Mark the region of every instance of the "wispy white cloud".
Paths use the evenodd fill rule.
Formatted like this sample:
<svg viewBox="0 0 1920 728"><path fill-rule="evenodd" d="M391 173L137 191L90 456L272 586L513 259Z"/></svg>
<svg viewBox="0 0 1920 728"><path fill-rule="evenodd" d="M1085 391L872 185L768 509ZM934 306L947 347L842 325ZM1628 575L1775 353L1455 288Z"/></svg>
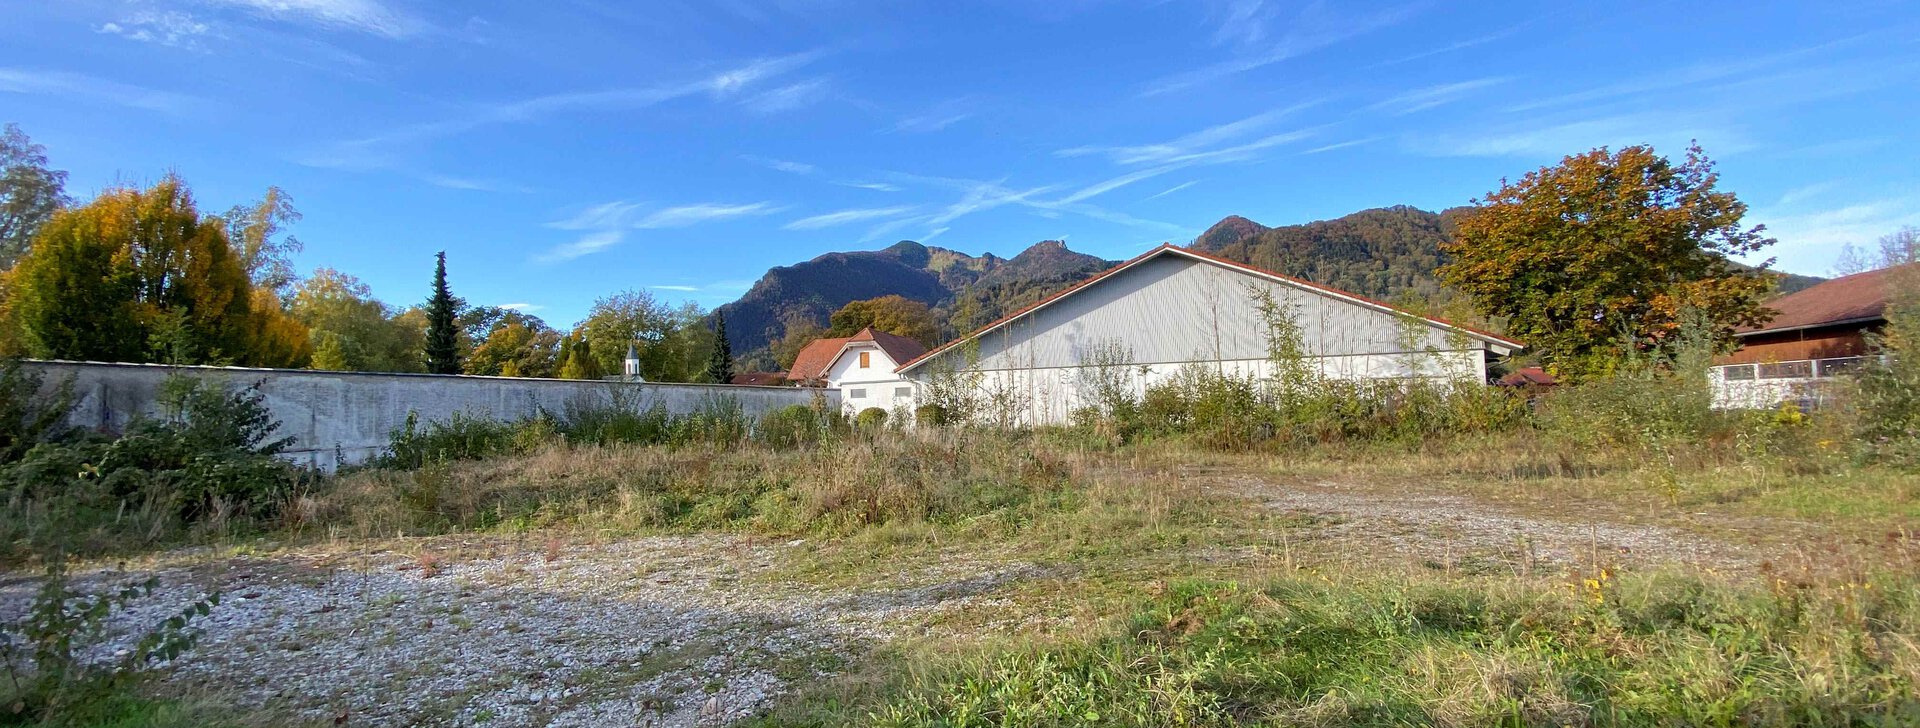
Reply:
<svg viewBox="0 0 1920 728"><path fill-rule="evenodd" d="M806 175L811 174L817 171L816 165L782 159L762 157L754 155L740 155L742 160L767 167L774 170L793 174Z"/></svg>
<svg viewBox="0 0 1920 728"><path fill-rule="evenodd" d="M1783 207L1792 206L1822 196L1840 187L1841 182L1837 180L1831 180L1793 188L1782 194L1776 204Z"/></svg>
<svg viewBox="0 0 1920 728"><path fill-rule="evenodd" d="M548 228L571 231L586 231L579 239L555 247L535 257L538 262L560 262L596 253L624 242L631 230L687 227L697 224L743 217L772 214L784 209L769 202L739 204L705 203L668 207L640 214L647 206L636 202L616 201L586 207L563 219L547 223Z"/></svg>
<svg viewBox="0 0 1920 728"><path fill-rule="evenodd" d="M1401 93L1372 105L1368 108L1398 115L1409 114L1430 109L1456 101L1475 91L1507 82L1511 77L1486 77L1430 86Z"/></svg>
<svg viewBox="0 0 1920 728"><path fill-rule="evenodd" d="M1768 234L1779 241L1776 245L1759 253L1756 257L1773 256L1777 258L1777 268L1793 272L1822 273L1830 270L1844 245L1850 244L1871 249L1879 238L1907 226L1920 226L1920 195L1908 194L1877 199L1831 208L1800 212L1789 212L1773 209L1758 209L1749 213L1746 222L1766 224Z"/></svg>
<svg viewBox="0 0 1920 728"><path fill-rule="evenodd" d="M185 114L191 109L206 102L196 97L126 84L77 73L32 69L0 67L0 93L6 93L67 98L176 115Z"/></svg>
<svg viewBox="0 0 1920 728"><path fill-rule="evenodd" d="M1289 21L1287 32L1261 52L1243 56L1190 71L1166 77L1151 84L1141 92L1140 96L1152 96L1180 90L1289 60L1373 31L1403 22L1417 14L1422 5L1409 5L1379 10L1356 16L1341 15L1341 10L1324 3L1311 3Z"/></svg>
<svg viewBox="0 0 1920 728"><path fill-rule="evenodd" d="M1368 144L1380 140L1380 135L1367 137L1324 145L1305 150L1300 154L1317 154Z"/></svg>
<svg viewBox="0 0 1920 728"><path fill-rule="evenodd" d="M545 309L545 305L536 304L521 302L500 304L496 306L497 308L528 313L533 313Z"/></svg>
<svg viewBox="0 0 1920 728"><path fill-rule="evenodd" d="M1202 180L1192 180L1174 186L1144 198L1143 201L1155 199L1173 194L1198 184Z"/></svg>
<svg viewBox="0 0 1920 728"><path fill-rule="evenodd" d="M209 25L196 19L189 13L174 11L157 12L153 11L139 11L114 21L103 23L95 28L98 33L118 36L137 41L191 50L204 50L203 39L210 35L211 29Z"/></svg>
<svg viewBox="0 0 1920 728"><path fill-rule="evenodd" d="M602 251L624 241L626 234L625 230L602 230L587 234L573 242L560 245L536 257L538 262L560 262L574 259Z"/></svg>
<svg viewBox="0 0 1920 728"><path fill-rule="evenodd" d="M280 21L310 24L333 29L355 31L392 38L403 38L427 30L430 26L423 21L393 8L379 0L200 0L205 3L242 9L257 15Z"/></svg>
<svg viewBox="0 0 1920 728"><path fill-rule="evenodd" d="M896 132L909 133L926 133L939 131L974 116L977 102L973 97L960 97L943 101L926 110L898 121L891 129Z"/></svg>
<svg viewBox="0 0 1920 728"><path fill-rule="evenodd" d="M920 237L919 242L926 243L938 237L952 229L950 227L942 226L931 230Z"/></svg>
<svg viewBox="0 0 1920 728"><path fill-rule="evenodd" d="M588 111L635 110L675 100L704 95L719 100L735 98L753 84L791 72L816 60L822 53L816 51L762 59L704 77L673 84L550 94L506 102L480 105L463 114L438 121L413 124L355 140L344 142L322 153L309 155L299 160L303 164L341 168L356 165L366 169L381 169L389 166L396 146L430 141L490 126L531 122L561 114Z"/></svg>
<svg viewBox="0 0 1920 728"><path fill-rule="evenodd" d="M843 181L834 183L844 186L855 188L886 192L899 192L903 190L901 186L889 183L879 182Z"/></svg>
<svg viewBox="0 0 1920 728"><path fill-rule="evenodd" d="M915 208L911 206L892 206L892 207L849 209L797 219L782 226L788 230L813 230L865 221L898 216L912 212Z"/></svg>
<svg viewBox="0 0 1920 728"><path fill-rule="evenodd" d="M1687 65L1580 91L1565 93L1516 104L1506 109L1509 114L1540 109L1574 107L1591 108L1595 105L1624 98L1751 78L1753 74L1802 67L1810 60L1829 51L1857 43L1873 34L1869 33L1821 44L1761 55ZM1800 76L1801 72L1789 72L1794 76Z"/></svg>
<svg viewBox="0 0 1920 728"><path fill-rule="evenodd" d="M1661 113L1657 114L1625 114L1571 122L1525 120L1501 127L1461 134L1417 135L1405 138L1404 148L1411 153L1440 157L1492 157L1507 156L1552 159L1602 146L1613 147L1636 144L1650 144L1657 149L1682 149L1696 140L1717 154L1724 155L1747 151L1755 146L1738 126L1709 114Z"/></svg>
<svg viewBox="0 0 1920 728"><path fill-rule="evenodd" d="M794 110L810 105L825 97L829 84L826 78L815 78L783 86L754 95L742 101L742 105L756 113L771 114Z"/></svg>
<svg viewBox="0 0 1920 728"><path fill-rule="evenodd" d="M1179 163L1146 169L1115 177L1081 188L1060 199L1060 203L1073 203L1088 199L1137 182L1171 172L1184 166Z"/></svg>
<svg viewBox="0 0 1920 728"><path fill-rule="evenodd" d="M682 285L657 285L650 285L649 288L681 292L697 292L701 290L700 286Z"/></svg>
<svg viewBox="0 0 1920 728"><path fill-rule="evenodd" d="M1140 218L1087 203L1083 200L1048 199L1044 196L1062 188L1059 184L1019 189L1006 187L1005 180L987 181L931 176L897 174L897 176L959 191L962 197L926 218L906 218L905 223L922 223L934 226L946 226L954 221L970 215L1010 205L1021 207L1042 215L1073 214L1123 225L1142 227L1178 228L1168 223Z"/></svg>
<svg viewBox="0 0 1920 728"><path fill-rule="evenodd" d="M1522 30L1547 17L1554 16L1550 15L1526 21L1507 28L1483 35L1458 41L1432 49L1376 63L1366 67L1370 69L1401 64L1470 48L1500 40L1517 34Z"/></svg>
<svg viewBox="0 0 1920 728"><path fill-rule="evenodd" d="M1234 154L1219 154L1210 148L1254 133L1300 111L1318 104L1320 100L1311 100L1202 129L1165 142L1126 146L1081 146L1055 151L1056 156L1070 157L1093 155L1103 155L1120 164L1161 163L1218 159ZM1265 140L1267 146L1283 143L1288 135L1272 135ZM1248 152L1266 146L1237 148L1237 152Z"/></svg>
<svg viewBox="0 0 1920 728"><path fill-rule="evenodd" d="M772 214L783 209L768 202L758 202L745 204L718 204L708 203L670 207L649 214L632 225L636 228L650 229L684 227L701 223L742 217Z"/></svg>

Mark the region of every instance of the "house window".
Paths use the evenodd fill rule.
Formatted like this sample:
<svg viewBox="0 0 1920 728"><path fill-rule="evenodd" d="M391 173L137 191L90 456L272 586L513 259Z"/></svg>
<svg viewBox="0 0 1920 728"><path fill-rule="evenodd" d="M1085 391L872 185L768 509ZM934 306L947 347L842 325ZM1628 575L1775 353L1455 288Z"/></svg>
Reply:
<svg viewBox="0 0 1920 728"><path fill-rule="evenodd" d="M1759 365L1759 379L1781 379L1808 378L1812 377L1812 361L1798 361L1764 364Z"/></svg>
<svg viewBox="0 0 1920 728"><path fill-rule="evenodd" d="M899 398L910 398L912 395L912 387L899 387L895 389L894 397Z"/></svg>
<svg viewBox="0 0 1920 728"><path fill-rule="evenodd" d="M864 399L866 396L866 389L851 389L847 391L847 396L852 399Z"/></svg>
<svg viewBox="0 0 1920 728"><path fill-rule="evenodd" d="M870 352L863 352L865 351L859 353L858 364L859 368L869 368L870 364Z"/></svg>
<svg viewBox="0 0 1920 728"><path fill-rule="evenodd" d="M1731 365L1721 367L1723 379L1729 381L1745 381L1755 379L1755 370L1753 365L1749 364L1743 365Z"/></svg>

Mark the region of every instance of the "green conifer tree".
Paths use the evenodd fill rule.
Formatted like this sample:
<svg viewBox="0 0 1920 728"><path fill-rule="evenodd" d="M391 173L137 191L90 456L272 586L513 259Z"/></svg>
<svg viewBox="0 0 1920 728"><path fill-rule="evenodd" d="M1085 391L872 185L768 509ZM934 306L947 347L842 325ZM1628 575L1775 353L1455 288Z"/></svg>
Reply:
<svg viewBox="0 0 1920 728"><path fill-rule="evenodd" d="M733 374L733 360L726 332L724 315L716 311L715 316L715 341L704 374L705 381L717 384L726 384L731 381Z"/></svg>
<svg viewBox="0 0 1920 728"><path fill-rule="evenodd" d="M458 348L458 332L456 320L459 312L456 300L451 294L446 279L446 257L443 251L438 253L432 293L427 306L428 323L425 353L427 372L438 374L459 374L461 370Z"/></svg>

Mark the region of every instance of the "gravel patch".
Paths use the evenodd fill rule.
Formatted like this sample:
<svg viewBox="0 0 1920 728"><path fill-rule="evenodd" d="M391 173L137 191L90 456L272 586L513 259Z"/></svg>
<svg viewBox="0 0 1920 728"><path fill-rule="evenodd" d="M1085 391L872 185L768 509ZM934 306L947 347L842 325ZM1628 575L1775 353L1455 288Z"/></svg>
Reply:
<svg viewBox="0 0 1920 728"><path fill-rule="evenodd" d="M1386 492L1338 482L1282 483L1253 479L1229 480L1228 487L1271 508L1319 519L1319 536L1346 544L1359 544L1370 552L1396 556L1413 556L1436 564L1501 569L1627 562L1648 563L1680 563L1716 566L1750 561L1753 555L1735 545L1660 526L1622 523L1594 513L1568 513L1558 517L1523 514L1468 497L1416 492Z"/></svg>
<svg viewBox="0 0 1920 728"><path fill-rule="evenodd" d="M757 713L798 685L838 672L882 641L922 632L940 613L986 600L998 587L1033 574L1033 567L957 560L898 574L881 587L834 591L780 578L780 570L806 543L766 544L733 537L662 537L536 553L440 561L388 552L236 559L213 565L140 574L93 574L75 579L90 588L154 574L163 580L162 596L142 602L115 619L100 659L130 644L136 633L217 587L224 601L196 626L205 632L194 650L167 667L170 680L212 685L302 719L361 726L441 725L634 726L722 725ZM36 584L17 580L0 586L0 619L17 616L29 605Z"/></svg>

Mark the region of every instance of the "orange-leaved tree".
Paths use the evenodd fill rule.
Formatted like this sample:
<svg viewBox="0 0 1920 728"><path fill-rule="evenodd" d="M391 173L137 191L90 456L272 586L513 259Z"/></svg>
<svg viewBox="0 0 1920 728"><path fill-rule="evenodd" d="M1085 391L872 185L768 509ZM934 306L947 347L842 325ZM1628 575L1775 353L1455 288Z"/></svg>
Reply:
<svg viewBox="0 0 1920 728"><path fill-rule="evenodd" d="M1678 165L1646 146L1630 146L1613 153L1604 148L1566 157L1558 166L1539 169L1486 195L1458 220L1456 235L1443 247L1452 259L1439 270L1445 283L1470 295L1480 313L1506 319L1507 331L1560 370L1576 374L1603 368L1611 356L1632 348L1658 348L1687 321L1705 321L1725 343L1737 326L1764 322L1771 313L1759 303L1772 285L1761 269L1738 266L1729 258L1752 253L1773 243L1761 226L1741 227L1746 207L1733 193L1717 189L1718 174L1697 144Z"/></svg>

